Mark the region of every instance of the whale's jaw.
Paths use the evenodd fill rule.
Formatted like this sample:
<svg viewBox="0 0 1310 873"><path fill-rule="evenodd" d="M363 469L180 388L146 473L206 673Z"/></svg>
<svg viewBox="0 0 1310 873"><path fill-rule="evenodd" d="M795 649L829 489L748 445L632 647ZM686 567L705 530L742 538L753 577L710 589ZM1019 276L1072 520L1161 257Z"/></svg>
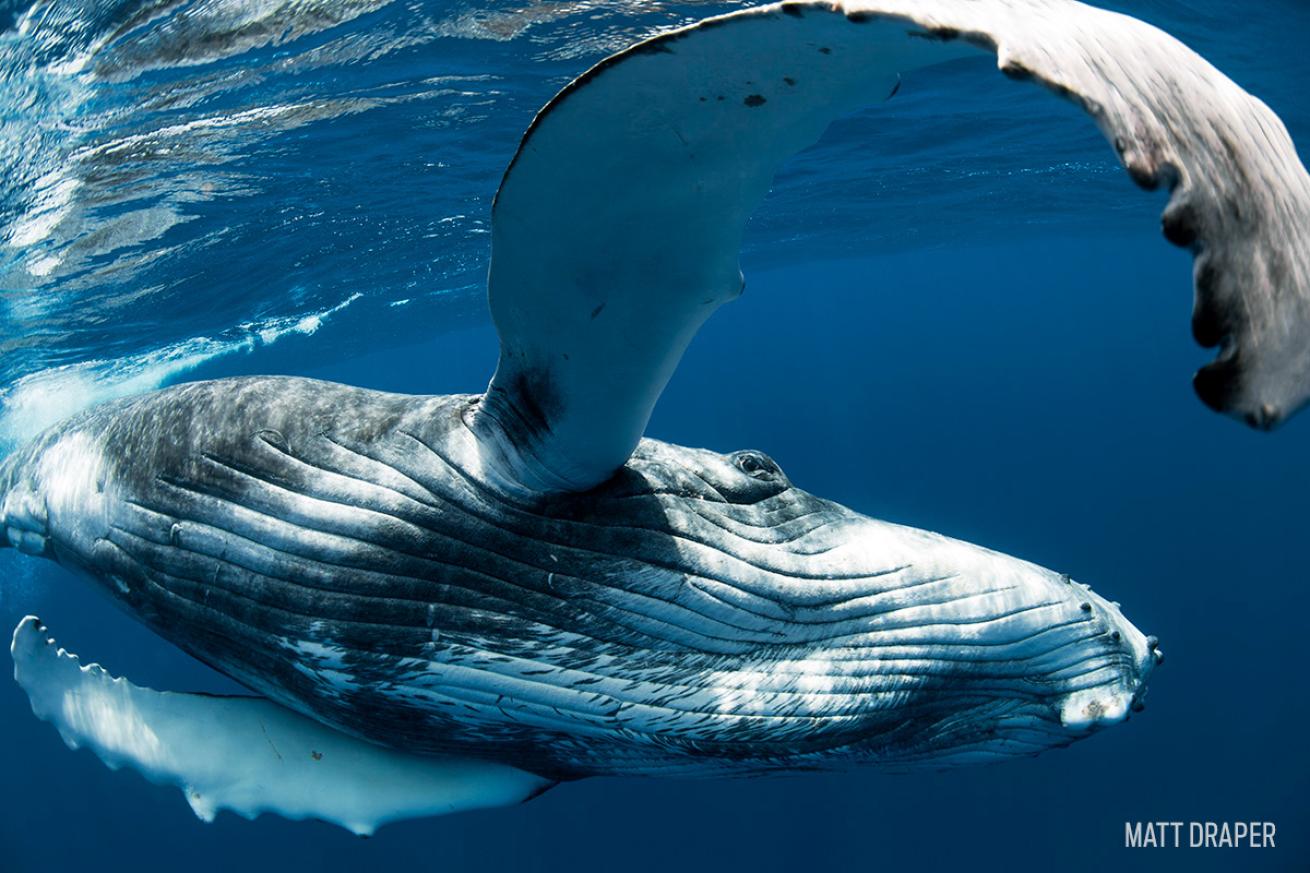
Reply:
<svg viewBox="0 0 1310 873"><path fill-rule="evenodd" d="M829 544L814 569L825 568L840 594L792 615L798 623L839 614L856 624L813 644L806 677L795 686L822 693L862 695L865 735L835 758L874 762L888 769L905 770L990 762L1037 754L1087 737L1142 710L1152 672L1164 660L1156 638L1145 635L1126 618L1118 606L1067 575L954 540L849 513L827 531ZM759 675L752 690L760 695L790 687L775 675ZM771 672L791 672L791 664L773 663ZM891 569L882 573L869 569L877 564Z"/></svg>
<svg viewBox="0 0 1310 873"><path fill-rule="evenodd" d="M1122 722L1143 709L1151 674L1164 659L1155 637L1145 636L1122 616L1117 604L1106 601L1086 587L1062 577L1080 612L1086 615L1085 624L1071 623L1070 628L1085 627L1085 632L1073 632L1059 646L1036 643L1045 635L1049 644L1061 619L1031 637L1035 652L1026 659L1033 671L1024 678L1045 690L1030 696L1016 687L973 705L961 705L958 712L948 710L943 720L921 730L908 748L895 748L876 758L893 769L936 768L961 764L997 761L1067 745ZM942 643L940 659L960 656L949 643Z"/></svg>
<svg viewBox="0 0 1310 873"><path fill-rule="evenodd" d="M1060 574L949 538L873 520L794 487L768 458L750 451L726 456L645 440L620 474L592 492L520 501L490 486L465 415L476 397L413 398L303 380L262 378L191 384L102 408L55 428L0 466L6 536L12 544L86 572L157 632L263 695L347 733L414 752L475 755L557 778L610 773L697 774L823 767L867 760L894 767L935 766L1029 755L1073 741L1125 717L1142 695L1157 651L1111 604Z"/></svg>

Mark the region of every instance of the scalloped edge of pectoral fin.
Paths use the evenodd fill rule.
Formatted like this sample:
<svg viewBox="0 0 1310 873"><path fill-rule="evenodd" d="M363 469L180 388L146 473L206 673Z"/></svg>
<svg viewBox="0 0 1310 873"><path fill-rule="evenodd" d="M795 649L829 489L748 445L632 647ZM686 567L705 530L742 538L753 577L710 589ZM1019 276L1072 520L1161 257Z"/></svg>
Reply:
<svg viewBox="0 0 1310 873"><path fill-rule="evenodd" d="M54 725L70 749L89 748L111 769L132 768L153 783L180 787L196 815L208 823L224 808L249 819L268 811L293 820L320 819L365 836L387 822L521 803L534 797L556 784L551 780L502 764L465 758L416 755L376 745L349 736L260 697L230 697L155 691L112 676L98 664L81 665L77 656L57 646L37 617L27 616L16 627L11 648L15 679L28 696L35 716Z"/></svg>
<svg viewBox="0 0 1310 873"><path fill-rule="evenodd" d="M818 139L829 122L859 107L882 102L908 72L979 51L993 51L1002 74L1037 83L1082 108L1099 126L1133 181L1146 190L1166 188L1173 194L1161 220L1164 236L1195 255L1193 333L1202 346L1219 346L1218 358L1194 376L1194 389L1208 406L1261 429L1272 429L1310 401L1310 177L1276 113L1174 37L1139 19L1070 0L789 0L720 15L651 37L604 59L559 92L535 117L502 181L494 205L489 300L502 345L498 371L472 421L485 455L486 482L514 496L585 490L605 481L629 456L644 432L654 405L695 332L715 308L741 292L737 255L745 222L786 160Z"/></svg>

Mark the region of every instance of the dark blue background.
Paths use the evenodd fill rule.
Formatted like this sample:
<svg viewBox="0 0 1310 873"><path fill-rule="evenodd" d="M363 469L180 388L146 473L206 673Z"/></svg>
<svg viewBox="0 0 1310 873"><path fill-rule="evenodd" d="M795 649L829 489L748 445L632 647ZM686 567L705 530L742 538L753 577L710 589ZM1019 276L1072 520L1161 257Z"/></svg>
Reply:
<svg viewBox="0 0 1310 873"><path fill-rule="evenodd" d="M1304 420L1270 437L1207 413L1191 395L1187 376L1202 357L1187 335L1188 259L1153 239L1152 204L1144 201L1137 234L959 248L754 273L744 300L722 311L698 338L661 403L650 433L664 439L727 450L750 446L770 451L799 485L872 514L966 538L1072 573L1117 600L1140 628L1160 636L1169 659L1154 680L1146 713L1078 745L1021 763L901 777L869 771L736 781L600 780L564 786L523 807L387 826L367 842L325 825L222 816L210 827L195 820L176 790L150 787L136 774L108 772L91 754L66 752L53 730L31 718L15 685L0 683L6 803L0 822L1 865L14 870L420 869L424 870L919 869L948 865L970 869L1305 869L1310 858L1304 635L1310 597L1305 584L1306 461ZM7 624L24 611L38 612L71 647L142 683L174 688L228 687L116 612L80 581L40 564L41 583L12 585L2 608ZM396 390L478 390L495 359L494 334L481 326L303 373ZM1279 845L1272 851L1124 849L1124 820L1273 820ZM8 580L29 578L36 566L9 553L0 556ZM291 349L276 369L296 372Z"/></svg>

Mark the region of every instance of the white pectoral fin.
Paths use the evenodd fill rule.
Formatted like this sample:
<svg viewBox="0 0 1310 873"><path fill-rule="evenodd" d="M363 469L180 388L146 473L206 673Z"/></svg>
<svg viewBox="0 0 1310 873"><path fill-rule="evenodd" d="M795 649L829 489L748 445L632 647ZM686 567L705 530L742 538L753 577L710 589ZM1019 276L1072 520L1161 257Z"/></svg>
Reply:
<svg viewBox="0 0 1310 873"><path fill-rule="evenodd" d="M501 343L500 364L477 419L483 445L507 479L531 490L582 490L600 483L626 461L690 339L709 315L742 288L737 258L745 223L787 158L815 142L832 119L862 106L879 104L923 67L986 49L996 52L999 69L1015 78L1036 80L1086 110L1112 143L1131 176L1143 187L1169 186L1175 193L1163 218L1166 237L1196 253L1194 331L1201 344L1223 346L1219 359L1197 374L1196 390L1209 405L1267 427L1292 414L1310 395L1310 183L1285 128L1272 112L1180 42L1144 22L1069 0L792 0L713 18L652 38L606 59L565 88L536 116L505 176L495 201L489 296Z"/></svg>
<svg viewBox="0 0 1310 873"><path fill-rule="evenodd" d="M907 40L902 27L870 42L870 32L851 27L841 15L815 13L802 20L768 7L703 22L641 43L598 64L562 91L539 113L505 174L493 208L493 251L488 283L490 307L501 339L501 360L479 416L487 426L484 438L518 480L533 490L584 490L604 480L626 461L645 429L650 412L695 332L720 305L737 297L744 286L737 259L747 218L763 199L777 171L788 158L816 142L834 118L891 94L901 71L978 52L972 47Z"/></svg>
<svg viewBox="0 0 1310 873"><path fill-rule="evenodd" d="M419 756L378 746L347 736L263 698L159 692L114 677L97 664L81 666L76 656L57 647L37 618L28 616L16 628L11 649L15 679L28 695L35 715L54 725L70 748L89 748L111 768L131 767L154 783L180 786L197 816L208 822L223 808L248 818L270 811L291 819L322 819L363 835L390 821L521 803L550 787L553 781L505 765L460 758Z"/></svg>

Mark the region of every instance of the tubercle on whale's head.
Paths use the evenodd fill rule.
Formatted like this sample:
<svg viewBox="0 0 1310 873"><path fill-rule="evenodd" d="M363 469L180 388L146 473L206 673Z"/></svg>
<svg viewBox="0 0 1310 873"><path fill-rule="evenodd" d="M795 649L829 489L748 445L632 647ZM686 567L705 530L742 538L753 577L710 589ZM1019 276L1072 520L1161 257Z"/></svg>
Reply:
<svg viewBox="0 0 1310 873"><path fill-rule="evenodd" d="M1027 717L1050 737L1049 747L1064 746L1127 720L1132 714L1144 710L1150 677L1164 659L1157 637L1145 635L1124 616L1118 604L1096 594L1090 587L1061 574L1052 574L1054 590L1063 589L1053 629L1066 622L1083 620L1069 626L1080 629L1029 678L1049 690ZM1019 737L1032 728L1021 723L1014 725L1013 735ZM1008 733L1002 724L1001 735Z"/></svg>
<svg viewBox="0 0 1310 873"><path fill-rule="evenodd" d="M1157 637L1145 635L1124 618L1117 604L1106 601L1085 588L1087 599L1081 602L1102 615L1111 641L1119 647L1122 654L1114 669L1081 686L1076 686L1055 701L1056 711L1061 724L1075 739L1123 721L1133 712L1142 711L1151 673L1164 659Z"/></svg>
<svg viewBox="0 0 1310 873"><path fill-rule="evenodd" d="M1017 677L1004 665L979 661L927 685L910 698L912 708L926 712L903 739L892 733L869 744L863 758L893 771L909 771L1005 761L1067 746L1127 720L1143 709L1150 675L1163 660L1156 638L1144 636L1110 604L1085 591L1078 595L1078 612L1085 603L1105 622L1104 627L1071 639L1064 652L1052 658L1037 658L1032 670Z"/></svg>

